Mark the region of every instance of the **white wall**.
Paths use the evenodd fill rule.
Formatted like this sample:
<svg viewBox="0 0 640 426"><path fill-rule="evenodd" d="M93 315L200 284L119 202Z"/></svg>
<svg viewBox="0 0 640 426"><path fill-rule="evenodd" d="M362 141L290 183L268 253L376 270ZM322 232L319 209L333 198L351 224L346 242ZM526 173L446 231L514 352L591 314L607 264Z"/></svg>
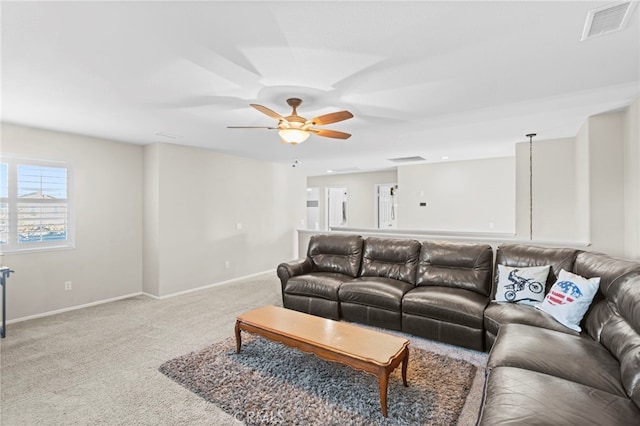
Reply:
<svg viewBox="0 0 640 426"><path fill-rule="evenodd" d="M513 157L488 159L465 161L456 161L432 164L407 165L398 167L398 229L483 232L515 233L515 162ZM427 207L421 207L420 202L425 202Z"/></svg>
<svg viewBox="0 0 640 426"><path fill-rule="evenodd" d="M624 166L623 113L619 112L593 116L588 119L589 127L589 168L590 190L590 219L591 249L604 252L614 256L625 256L625 211Z"/></svg>
<svg viewBox="0 0 640 426"><path fill-rule="evenodd" d="M624 137L624 173L625 190L624 194L625 206L625 256L631 259L640 260L640 99L637 99L625 112L623 117Z"/></svg>
<svg viewBox="0 0 640 426"><path fill-rule="evenodd" d="M156 296L163 296L246 275L275 269L278 263L296 257L295 244L297 240L294 228L305 224L306 187L303 173L286 165L256 161L206 150L167 144L145 147L145 189L150 192L158 191L157 196L149 195L145 200L145 219L151 222L145 229L145 241L152 246L157 239L157 251L145 253L145 291ZM225 268L225 262L229 262L229 268Z"/></svg>
<svg viewBox="0 0 640 426"><path fill-rule="evenodd" d="M376 228L376 202L377 202L375 190L377 184L396 183L398 178L396 170L378 172L342 174L311 177L307 177L307 187L318 187L320 191L320 228L324 227L326 211L326 201L325 190L329 187L343 187L347 188L348 196L348 205L347 209L348 223L348 227L359 228Z"/></svg>
<svg viewBox="0 0 640 426"><path fill-rule="evenodd" d="M3 256L3 263L16 271L8 280L7 320L19 319L144 292L158 297L268 270L274 270L278 263L296 257L297 246L296 226L304 225L306 192L305 175L285 165L255 161L221 154L212 151L164 144L141 146L7 124L2 124L2 153L70 163L72 169L76 223L76 245L75 249ZM64 281L72 281L74 290L64 291Z"/></svg>
<svg viewBox="0 0 640 426"><path fill-rule="evenodd" d="M142 273L142 148L139 146L56 132L1 124L2 154L14 154L32 158L70 162L72 169L76 232L76 249L23 254L6 254L2 262L16 271L7 283L7 319L20 318L140 292ZM64 291L64 281L72 281L73 291Z"/></svg>
<svg viewBox="0 0 640 426"><path fill-rule="evenodd" d="M571 138L549 140L534 140L532 150L533 206L533 239L545 241L577 241L576 218L577 213L575 208L576 196L575 179L576 175L575 164L575 140ZM517 188L516 195L517 227L516 238L522 240L528 240L530 236L530 224L529 149L529 141L516 144L516 174Z"/></svg>
<svg viewBox="0 0 640 426"><path fill-rule="evenodd" d="M159 209L160 191L160 171L159 144L152 144L143 147L143 243L143 274L142 291L147 294L156 295L160 294L159 258L160 238L160 213Z"/></svg>
<svg viewBox="0 0 640 426"><path fill-rule="evenodd" d="M578 132L575 139L574 163L575 165L575 210L576 214L575 219L576 241L591 242L590 191L590 173L589 126L587 120L581 127Z"/></svg>

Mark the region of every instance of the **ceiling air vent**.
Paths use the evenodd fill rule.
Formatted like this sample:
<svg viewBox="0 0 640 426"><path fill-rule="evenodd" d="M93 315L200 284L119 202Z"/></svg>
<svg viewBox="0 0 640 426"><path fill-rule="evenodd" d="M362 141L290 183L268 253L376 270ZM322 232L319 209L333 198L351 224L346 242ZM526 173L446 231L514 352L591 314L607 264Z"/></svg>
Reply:
<svg viewBox="0 0 640 426"><path fill-rule="evenodd" d="M581 41L602 35L621 30L627 22L631 16L633 11L638 3L627 1L629 2L620 3L595 9L588 12L582 35Z"/></svg>
<svg viewBox="0 0 640 426"><path fill-rule="evenodd" d="M389 161L391 161L395 163L403 163L421 161L427 160L426 159L420 156L411 156L409 157L402 157L389 159Z"/></svg>
<svg viewBox="0 0 640 426"><path fill-rule="evenodd" d="M350 167L348 168L337 169L333 169L332 168L331 173L337 173L335 174L342 173L354 173L360 171L361 171L361 169L357 167Z"/></svg>
<svg viewBox="0 0 640 426"><path fill-rule="evenodd" d="M180 137L180 136L164 132L156 132L155 134L156 136L160 136L171 139L179 139Z"/></svg>

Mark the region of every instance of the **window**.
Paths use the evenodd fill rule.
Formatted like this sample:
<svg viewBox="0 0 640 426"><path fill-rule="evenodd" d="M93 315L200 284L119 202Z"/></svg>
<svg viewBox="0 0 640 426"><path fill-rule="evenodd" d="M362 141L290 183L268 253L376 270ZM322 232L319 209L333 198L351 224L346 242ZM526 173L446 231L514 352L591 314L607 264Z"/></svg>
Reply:
<svg viewBox="0 0 640 426"><path fill-rule="evenodd" d="M5 252L16 252L73 247L73 234L69 168L65 164L8 157L4 157L0 162L0 251Z"/></svg>

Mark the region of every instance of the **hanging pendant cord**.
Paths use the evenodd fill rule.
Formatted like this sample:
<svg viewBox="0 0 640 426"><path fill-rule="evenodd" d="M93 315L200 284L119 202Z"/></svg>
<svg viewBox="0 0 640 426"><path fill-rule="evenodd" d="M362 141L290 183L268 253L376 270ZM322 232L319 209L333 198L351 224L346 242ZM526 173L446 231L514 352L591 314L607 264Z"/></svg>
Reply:
<svg viewBox="0 0 640 426"><path fill-rule="evenodd" d="M529 239L532 240L533 234L533 172L533 151L532 138L537 135L533 132L532 134L528 134L525 136L529 137Z"/></svg>

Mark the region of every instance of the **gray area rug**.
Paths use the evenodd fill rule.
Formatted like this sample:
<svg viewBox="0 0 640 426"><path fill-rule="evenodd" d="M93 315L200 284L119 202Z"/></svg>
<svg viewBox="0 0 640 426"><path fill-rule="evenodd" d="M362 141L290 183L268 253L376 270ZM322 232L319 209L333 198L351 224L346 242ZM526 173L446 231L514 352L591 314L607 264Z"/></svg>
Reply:
<svg viewBox="0 0 640 426"><path fill-rule="evenodd" d="M323 425L404 425L415 424L438 425L454 425L458 420L476 373L476 366L466 361L411 347L407 377L409 386L404 388L399 367L390 376L388 391L388 419L381 415L378 381L376 377L337 363L328 362L278 343L244 333L241 354L235 354L235 339L231 337L199 351L190 353L166 362L158 368L161 372L206 400L215 404L238 420L250 425L266 424Z"/></svg>

